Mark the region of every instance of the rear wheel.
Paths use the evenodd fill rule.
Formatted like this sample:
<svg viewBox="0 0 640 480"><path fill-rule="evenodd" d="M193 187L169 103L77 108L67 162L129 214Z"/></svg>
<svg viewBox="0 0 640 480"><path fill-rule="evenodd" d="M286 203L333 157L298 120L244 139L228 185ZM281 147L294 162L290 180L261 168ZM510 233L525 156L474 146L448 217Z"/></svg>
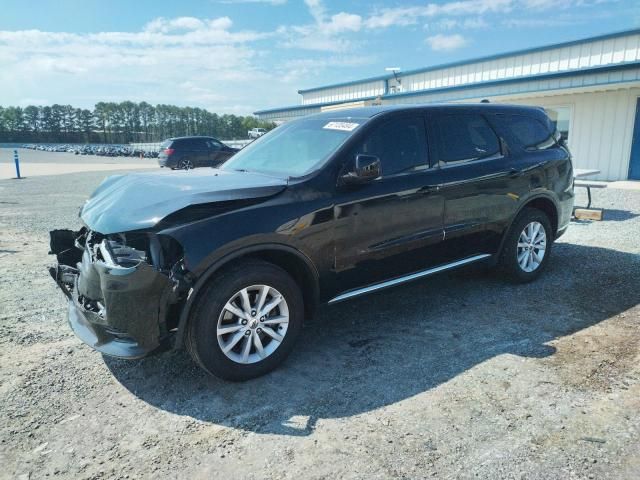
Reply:
<svg viewBox="0 0 640 480"><path fill-rule="evenodd" d="M522 283L532 281L540 275L546 266L549 258L553 241L553 234L550 220L544 212L534 208L525 208L514 221L506 237L500 261L501 268L512 280Z"/></svg>
<svg viewBox="0 0 640 480"><path fill-rule="evenodd" d="M194 168L194 165L192 161L187 159L184 159L179 162L177 167L178 169L189 170Z"/></svg>
<svg viewBox="0 0 640 480"><path fill-rule="evenodd" d="M187 341L187 348L196 362L210 373L221 378L237 381L250 379L264 374L276 368L290 353L301 328L304 314L302 293L296 283L286 272L275 265L257 260L242 262L216 276L201 292L190 319Z"/></svg>

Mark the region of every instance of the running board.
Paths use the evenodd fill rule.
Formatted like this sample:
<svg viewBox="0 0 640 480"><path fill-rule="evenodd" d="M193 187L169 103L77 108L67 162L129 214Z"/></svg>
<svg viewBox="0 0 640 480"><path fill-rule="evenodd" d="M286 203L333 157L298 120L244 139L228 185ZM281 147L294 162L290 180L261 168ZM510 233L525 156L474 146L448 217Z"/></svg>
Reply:
<svg viewBox="0 0 640 480"><path fill-rule="evenodd" d="M448 270L481 260L485 259L491 256L490 254L480 254L450 263L439 266L382 282L346 292L335 297L328 301L328 304L332 304L382 289L425 277L436 273Z"/></svg>

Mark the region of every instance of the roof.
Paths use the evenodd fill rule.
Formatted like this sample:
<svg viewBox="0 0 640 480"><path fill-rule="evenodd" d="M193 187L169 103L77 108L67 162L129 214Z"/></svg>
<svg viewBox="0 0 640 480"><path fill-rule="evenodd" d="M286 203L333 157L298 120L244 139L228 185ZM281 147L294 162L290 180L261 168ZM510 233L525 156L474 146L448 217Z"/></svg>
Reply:
<svg viewBox="0 0 640 480"><path fill-rule="evenodd" d="M358 107L335 110L318 113L310 116L304 117L306 119L336 119L357 118L362 119L371 118L380 114L396 111L429 110L437 110L446 109L452 111L457 111L461 110L467 112L481 110L487 112L513 113L532 112L543 112L539 107L504 104L478 103L430 103L428 104L389 105Z"/></svg>
<svg viewBox="0 0 640 480"><path fill-rule="evenodd" d="M178 140L190 139L203 138L218 140L215 137L202 135L194 135L190 136L187 136L173 137L166 139L171 141Z"/></svg>
<svg viewBox="0 0 640 480"><path fill-rule="evenodd" d="M456 62L441 64L433 66L399 72L398 75L404 76L466 65L481 62L494 60L512 56L538 52L550 49L570 46L592 41L603 40L626 36L640 33L640 29L631 29L597 36L582 38L582 39L558 43L526 49L506 52L489 56L474 58ZM303 94L316 91L378 81L388 80L395 77L392 73L383 75L321 86L298 90L298 94Z"/></svg>

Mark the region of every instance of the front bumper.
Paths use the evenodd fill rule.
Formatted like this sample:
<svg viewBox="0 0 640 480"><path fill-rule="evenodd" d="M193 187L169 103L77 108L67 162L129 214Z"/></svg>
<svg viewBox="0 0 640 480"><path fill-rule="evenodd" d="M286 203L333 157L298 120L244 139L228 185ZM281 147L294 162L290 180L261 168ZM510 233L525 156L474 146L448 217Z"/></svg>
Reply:
<svg viewBox="0 0 640 480"><path fill-rule="evenodd" d="M171 293L171 283L168 277L145 262L141 262L134 267L123 267L108 264L94 257L89 248L78 250L78 245L73 246L79 253L66 249L56 252L53 248L54 244L52 231L52 253L56 253L59 260L66 259L66 264L60 263L49 270L51 275L68 299L68 320L73 331L85 344L106 355L129 359L140 358L165 349L170 344L165 320L167 300ZM75 254L80 261L69 266Z"/></svg>

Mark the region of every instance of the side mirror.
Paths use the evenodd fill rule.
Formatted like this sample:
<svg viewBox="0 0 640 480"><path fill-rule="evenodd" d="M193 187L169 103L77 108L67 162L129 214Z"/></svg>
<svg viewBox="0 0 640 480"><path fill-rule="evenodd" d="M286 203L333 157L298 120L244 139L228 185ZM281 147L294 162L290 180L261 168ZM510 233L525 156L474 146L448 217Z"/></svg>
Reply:
<svg viewBox="0 0 640 480"><path fill-rule="evenodd" d="M348 172L340 177L342 184L349 185L362 184L367 183L381 176L381 163L379 158L374 155L358 154L355 159L355 165L353 170Z"/></svg>

